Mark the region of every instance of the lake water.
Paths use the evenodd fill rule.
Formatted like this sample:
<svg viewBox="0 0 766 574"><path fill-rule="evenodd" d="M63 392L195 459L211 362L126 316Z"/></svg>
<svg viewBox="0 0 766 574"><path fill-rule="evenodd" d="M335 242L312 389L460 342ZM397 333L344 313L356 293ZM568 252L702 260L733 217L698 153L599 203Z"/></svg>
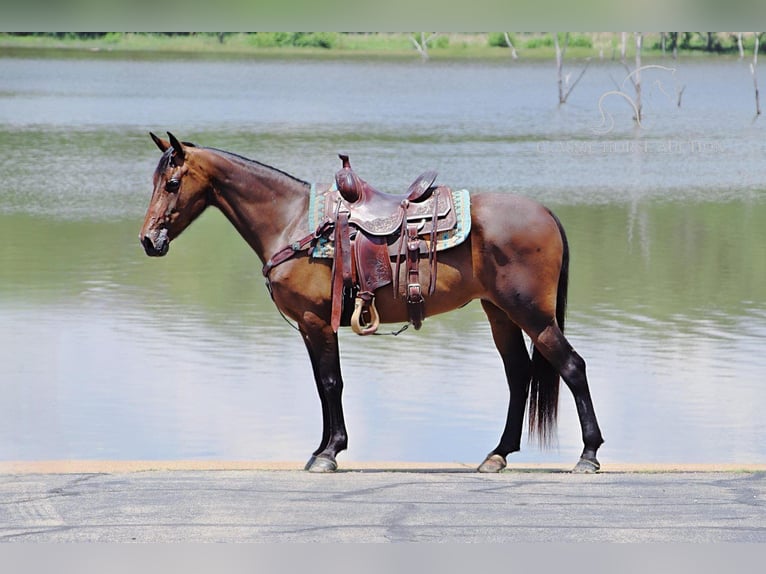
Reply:
<svg viewBox="0 0 766 574"><path fill-rule="evenodd" d="M643 73L643 127L636 128L624 97L607 95L601 103L615 123L602 122L598 100L624 80L624 67L611 61L593 63L564 106L558 107L554 62L439 63L363 61L241 60L222 61L83 59L0 58L0 452L0 460L72 459L210 459L305 460L321 437L320 405L301 338L280 318L263 285L260 262L218 212L208 212L176 241L167 259L147 259L137 240L159 155L147 132L171 131L181 139L234 151L312 181L329 181L339 165L337 152L349 152L360 175L386 189L400 189L426 168L439 170L439 181L455 188L518 193L543 201L561 217L572 248L568 337L588 363L591 390L606 442L600 452L602 462L765 462L766 354L766 119L757 119L748 64L734 59L654 62L676 70L651 69ZM478 461L496 444L504 423L507 393L502 367L479 304L427 320L422 330L393 337L362 338L341 332L349 447L339 460ZM562 388L558 443L547 452L525 442L514 462L575 462L582 446L572 396ZM419 355L408 370L399 367L413 351ZM573 79L583 63L566 62ZM372 369L361 356L379 357Z"/></svg>

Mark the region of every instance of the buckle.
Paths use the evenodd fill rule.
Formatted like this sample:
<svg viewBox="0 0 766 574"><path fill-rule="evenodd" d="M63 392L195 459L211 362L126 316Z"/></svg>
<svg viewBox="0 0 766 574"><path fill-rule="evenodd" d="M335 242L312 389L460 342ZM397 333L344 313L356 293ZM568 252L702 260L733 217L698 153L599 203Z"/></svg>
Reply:
<svg viewBox="0 0 766 574"><path fill-rule="evenodd" d="M407 290L408 296L407 301L411 303L419 303L424 301L422 294L422 286L418 283L409 283L407 286Z"/></svg>

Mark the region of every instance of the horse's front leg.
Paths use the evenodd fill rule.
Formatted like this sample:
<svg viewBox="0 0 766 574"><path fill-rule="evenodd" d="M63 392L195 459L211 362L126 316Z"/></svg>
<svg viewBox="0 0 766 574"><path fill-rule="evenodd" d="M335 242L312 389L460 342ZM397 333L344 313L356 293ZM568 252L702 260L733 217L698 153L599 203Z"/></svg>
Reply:
<svg viewBox="0 0 766 574"><path fill-rule="evenodd" d="M342 399L343 382L341 377L338 337L329 324L319 320L313 321L309 320L301 323L301 332L309 354L322 407L323 423L323 430L321 443L307 463L305 469L311 472L334 472L337 468L336 455L347 448L347 433L343 414Z"/></svg>

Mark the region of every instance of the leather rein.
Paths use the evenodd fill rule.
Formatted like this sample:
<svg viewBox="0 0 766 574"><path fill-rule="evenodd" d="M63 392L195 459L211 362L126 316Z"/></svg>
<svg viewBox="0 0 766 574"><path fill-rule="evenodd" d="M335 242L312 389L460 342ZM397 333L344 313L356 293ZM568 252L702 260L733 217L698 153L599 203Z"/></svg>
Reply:
<svg viewBox="0 0 766 574"><path fill-rule="evenodd" d="M326 221L315 230L302 238L289 244L278 251L263 265L262 272L269 284L269 275L272 269L296 256L300 252L309 250L314 248L318 240L333 227L332 222Z"/></svg>

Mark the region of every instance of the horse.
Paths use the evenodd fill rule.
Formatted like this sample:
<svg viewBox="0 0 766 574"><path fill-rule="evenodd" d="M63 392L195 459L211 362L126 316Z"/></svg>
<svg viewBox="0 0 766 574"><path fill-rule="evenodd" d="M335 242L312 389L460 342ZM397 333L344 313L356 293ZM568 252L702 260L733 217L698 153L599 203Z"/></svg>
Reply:
<svg viewBox="0 0 766 574"><path fill-rule="evenodd" d="M519 450L526 411L530 437L536 436L542 446L548 445L555 431L561 378L573 395L582 433L583 449L572 473L595 473L601 468L596 454L603 441L589 389L585 362L563 335L567 302L569 263L569 246L562 223L551 210L530 198L514 194L470 192L471 228L466 241L440 253L436 283L426 305L426 317L454 310L478 298L489 322L493 341L502 360L510 393L506 421L499 443L476 469L482 473L500 473L507 465L507 455ZM332 260L313 257L303 246L315 230L309 229L308 216L311 184L281 170L231 152L182 142L169 132L167 140L149 133L162 154L153 176L153 192L138 239L147 256L166 256L170 245L209 205L218 208L262 261L273 301L281 313L295 322L308 352L322 409L322 439L304 467L311 472L332 472L338 470L336 456L349 445L342 403L343 388L337 331L330 325ZM378 289L376 309L382 323L407 322L407 303L392 290ZM522 333L530 337L531 357Z"/></svg>

